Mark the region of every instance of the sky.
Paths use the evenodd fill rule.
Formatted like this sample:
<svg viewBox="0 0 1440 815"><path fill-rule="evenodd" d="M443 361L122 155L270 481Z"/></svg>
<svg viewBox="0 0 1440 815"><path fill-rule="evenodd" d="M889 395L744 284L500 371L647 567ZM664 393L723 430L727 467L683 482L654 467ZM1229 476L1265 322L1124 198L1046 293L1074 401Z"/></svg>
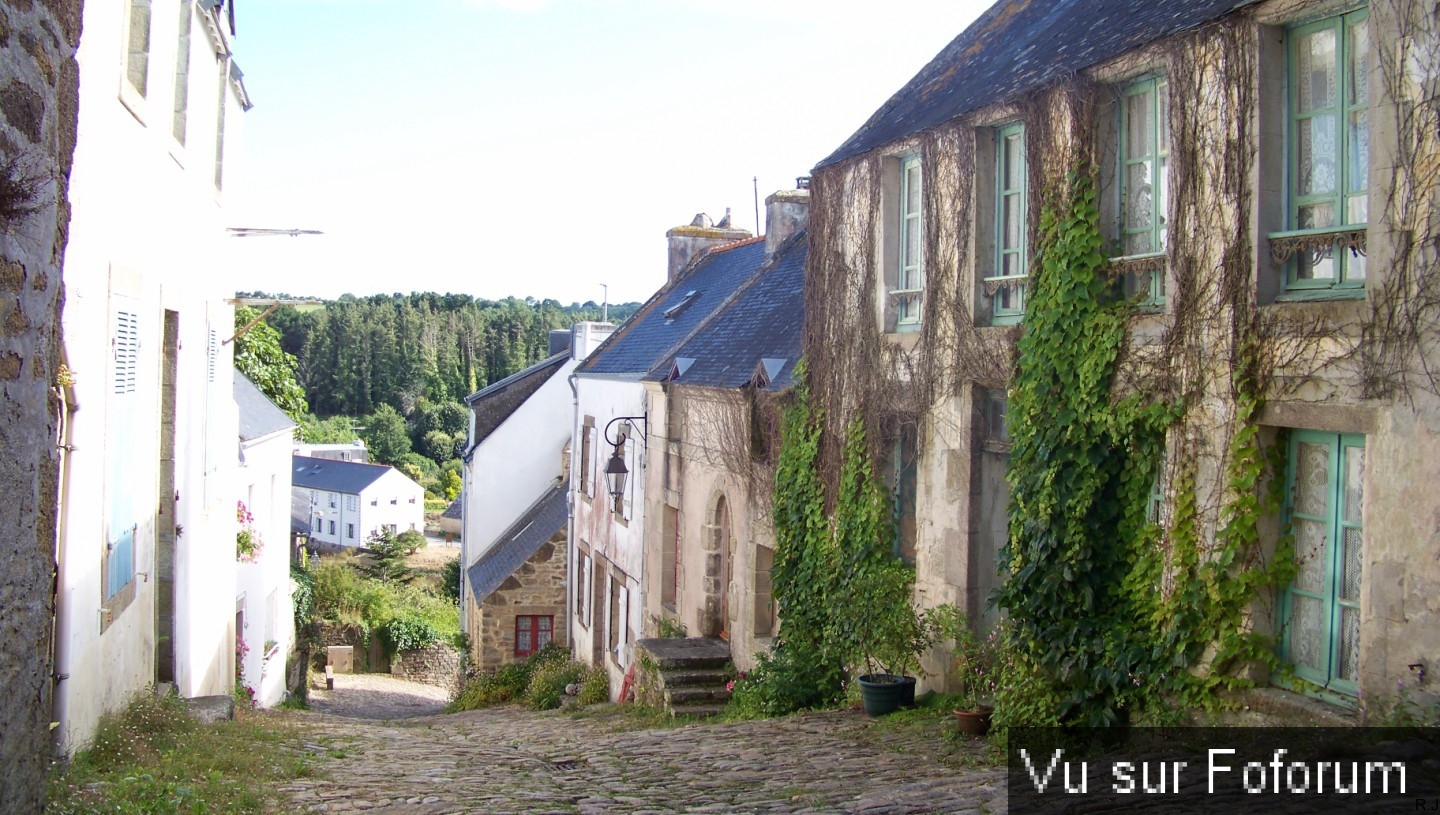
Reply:
<svg viewBox="0 0 1440 815"><path fill-rule="evenodd" d="M240 172L227 180L226 209L231 227L321 229L320 236L234 238L241 290L323 297L435 290L494 300L509 296L581 302L615 302L644 301L666 281L666 231L704 211L717 221L729 206L735 226L756 231L754 186L758 184L763 232L763 198L812 170L989 5L988 0L396 0L244 0L236 5L235 57L255 107L246 114Z"/></svg>

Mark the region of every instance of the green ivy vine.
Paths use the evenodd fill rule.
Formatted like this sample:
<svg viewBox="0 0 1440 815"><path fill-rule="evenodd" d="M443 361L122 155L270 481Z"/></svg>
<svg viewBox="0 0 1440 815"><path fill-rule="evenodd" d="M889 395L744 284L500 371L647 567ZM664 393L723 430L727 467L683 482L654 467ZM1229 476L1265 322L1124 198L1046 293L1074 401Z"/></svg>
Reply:
<svg viewBox="0 0 1440 815"><path fill-rule="evenodd" d="M1009 404L1013 443L1008 479L1011 491L1009 540L1000 557L1005 579L995 598L1011 619L1013 657L1005 662L996 714L999 725L1112 724L1164 705L1207 706L1217 702L1217 692L1246 684L1244 668L1256 662L1275 664L1271 641L1251 631L1247 618L1260 592L1289 581L1291 559L1284 544L1268 564L1261 556L1259 517L1279 508L1278 478L1265 496L1260 495L1268 464L1255 419L1261 403L1252 347L1242 340L1233 386L1237 407L1225 475L1225 502L1213 544L1202 542L1193 464L1182 461L1170 491L1173 502L1169 535L1147 517L1147 500L1164 455L1166 430L1183 416L1183 405L1147 403L1144 393L1115 398L1111 382L1125 337L1129 308L1106 273L1095 185L1088 172L1071 173L1062 200L1044 207L1039 225L1038 274L1034 274Z"/></svg>
<svg viewBox="0 0 1440 815"><path fill-rule="evenodd" d="M833 704L843 698L848 668L863 666L871 672L900 673L916 668L916 654L927 645L928 622L911 605L914 571L892 553L893 528L885 497L868 452L864 424L858 417L847 426L839 486L832 513L827 514L825 487L818 465L823 415L811 407L803 366L796 374L797 386L782 421L782 436L773 496L776 551L772 576L782 624L771 653L760 657L759 707L770 715Z"/></svg>

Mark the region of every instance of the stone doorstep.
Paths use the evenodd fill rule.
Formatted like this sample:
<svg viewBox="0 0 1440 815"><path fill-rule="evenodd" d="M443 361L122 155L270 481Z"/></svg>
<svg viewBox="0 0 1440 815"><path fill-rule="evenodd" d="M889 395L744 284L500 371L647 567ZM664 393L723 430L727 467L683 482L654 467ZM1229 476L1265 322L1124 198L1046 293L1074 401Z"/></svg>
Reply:
<svg viewBox="0 0 1440 815"><path fill-rule="evenodd" d="M711 638L693 638L677 639L648 638L637 641L637 645L648 653L662 671L724 668L730 665L729 645L722 640Z"/></svg>
<svg viewBox="0 0 1440 815"><path fill-rule="evenodd" d="M672 717L683 716L697 718L708 718L722 714L726 711L727 705L723 703L717 704L689 705L677 707L670 707L668 711Z"/></svg>
<svg viewBox="0 0 1440 815"><path fill-rule="evenodd" d="M666 686L684 687L693 686L724 686L732 677L732 672L727 668L714 668L710 669L663 671Z"/></svg>
<svg viewBox="0 0 1440 815"><path fill-rule="evenodd" d="M666 681L667 686L663 694L667 705L673 707L699 703L727 702L732 693L722 685L715 687L682 687L668 688L669 680L667 676Z"/></svg>

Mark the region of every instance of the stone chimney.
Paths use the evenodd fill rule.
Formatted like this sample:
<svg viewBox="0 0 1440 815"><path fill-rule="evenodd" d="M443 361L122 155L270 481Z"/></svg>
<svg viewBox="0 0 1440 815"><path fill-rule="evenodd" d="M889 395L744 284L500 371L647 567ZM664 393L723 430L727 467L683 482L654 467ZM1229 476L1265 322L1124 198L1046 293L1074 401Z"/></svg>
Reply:
<svg viewBox="0 0 1440 815"><path fill-rule="evenodd" d="M807 227L808 223L810 196L808 177L797 178L797 189L776 191L766 198L765 248L767 257L773 256L785 241Z"/></svg>
<svg viewBox="0 0 1440 815"><path fill-rule="evenodd" d="M668 241L668 266L667 281L672 281L693 260L703 252L717 246L753 237L748 230L729 227L729 212L719 225L714 225L707 214L698 213L689 225L672 228L666 234Z"/></svg>

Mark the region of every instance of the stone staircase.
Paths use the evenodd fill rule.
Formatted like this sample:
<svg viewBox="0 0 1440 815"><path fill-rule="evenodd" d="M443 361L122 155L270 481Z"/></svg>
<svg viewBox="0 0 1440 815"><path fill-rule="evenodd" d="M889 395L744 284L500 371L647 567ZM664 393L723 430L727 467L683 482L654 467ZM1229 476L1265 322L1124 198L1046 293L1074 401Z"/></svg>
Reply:
<svg viewBox="0 0 1440 815"><path fill-rule="evenodd" d="M662 709L674 716L708 717L722 712L731 694L725 685L734 675L728 643L714 638L686 638L662 639L640 639L636 644L637 660L636 701L640 704Z"/></svg>

